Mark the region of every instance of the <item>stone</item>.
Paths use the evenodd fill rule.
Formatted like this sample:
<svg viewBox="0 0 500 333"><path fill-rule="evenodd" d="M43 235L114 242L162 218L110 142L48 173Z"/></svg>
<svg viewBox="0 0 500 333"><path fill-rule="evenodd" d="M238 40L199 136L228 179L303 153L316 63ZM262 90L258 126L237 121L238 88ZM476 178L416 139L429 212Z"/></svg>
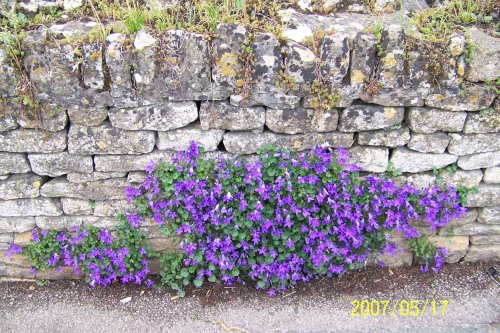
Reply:
<svg viewBox="0 0 500 333"><path fill-rule="evenodd" d="M401 169L402 172L407 172L414 173L433 170L434 168L439 169L451 164L457 161L458 157L450 154L428 154L412 151L406 148L400 147L393 150L390 161L393 165L395 169Z"/></svg>
<svg viewBox="0 0 500 333"><path fill-rule="evenodd" d="M478 187L479 193L469 193L467 207L483 207L496 206L500 205L500 185L492 184L485 184L481 183Z"/></svg>
<svg viewBox="0 0 500 333"><path fill-rule="evenodd" d="M83 183L90 182L107 179L118 178L122 178L127 176L127 172L100 172L96 171L91 173L79 173L71 172L67 174L67 178L69 182L76 183Z"/></svg>
<svg viewBox="0 0 500 333"><path fill-rule="evenodd" d="M470 224L476 221L478 216L478 209L474 208L468 208L466 213L460 217L452 219L448 224L450 226L459 226L463 225Z"/></svg>
<svg viewBox="0 0 500 333"><path fill-rule="evenodd" d="M178 250L178 245L174 243L172 239L166 238L155 238L151 239L148 239L147 242L150 246L152 251L164 252L168 250Z"/></svg>
<svg viewBox="0 0 500 333"><path fill-rule="evenodd" d="M353 133L347 133L332 132L328 133L312 133L291 135L277 134L270 132L264 132L259 134L255 134L250 132L234 132L225 133L223 143L228 152L244 155L256 153L257 150L267 144L300 151L305 150L317 145L322 145L336 147L350 147L353 142Z"/></svg>
<svg viewBox="0 0 500 333"><path fill-rule="evenodd" d="M488 168L484 170L484 173L483 182L489 184L499 184L500 182L500 166L498 166L496 167Z"/></svg>
<svg viewBox="0 0 500 333"><path fill-rule="evenodd" d="M460 156L457 163L460 168L466 170L471 170L475 169L484 168L494 167L500 164L500 150L495 151L464 156Z"/></svg>
<svg viewBox="0 0 500 333"><path fill-rule="evenodd" d="M452 112L430 108L414 107L410 107L408 114L408 125L412 131L424 134L430 134L438 131L453 132L460 132L464 128L464 124L467 117L467 112Z"/></svg>
<svg viewBox="0 0 500 333"><path fill-rule="evenodd" d="M499 131L500 129L496 124L487 121L488 117L479 113L472 113L472 112L468 114L466 123L465 124L464 131L463 129L464 134L490 133L494 133Z"/></svg>
<svg viewBox="0 0 500 333"><path fill-rule="evenodd" d="M286 109L293 109L298 107L301 100L301 96L286 95L282 93L276 92L260 92L256 91L258 92L253 92L250 96L246 96L239 94L230 96L230 104L236 106L240 107L249 106L256 106L263 105L269 108Z"/></svg>
<svg viewBox="0 0 500 333"><path fill-rule="evenodd" d="M389 154L389 150L387 148L377 147L369 147L357 146L349 149L349 156L348 161L361 167L363 171L370 172L384 172L387 170Z"/></svg>
<svg viewBox="0 0 500 333"><path fill-rule="evenodd" d="M429 7L425 0L402 0L401 5L402 10L412 12L418 12L429 8Z"/></svg>
<svg viewBox="0 0 500 333"><path fill-rule="evenodd" d="M35 217L0 217L0 233L20 233L32 230L35 226Z"/></svg>
<svg viewBox="0 0 500 333"><path fill-rule="evenodd" d="M325 35L320 42L319 48L320 60L322 64L321 68L320 68L323 79L333 88L339 88L347 77L349 73L350 57L350 52L351 50L348 35L344 33L336 33L332 35ZM314 75L312 82L316 78Z"/></svg>
<svg viewBox="0 0 500 333"><path fill-rule="evenodd" d="M483 174L481 170L472 170L468 171L459 169L455 172L444 172L441 176L442 182L447 185L451 185L455 187L463 186L468 187L474 187L478 186L481 181L483 177Z"/></svg>
<svg viewBox="0 0 500 333"><path fill-rule="evenodd" d="M488 261L494 261L500 259L500 245L472 245L469 251L463 260L467 262Z"/></svg>
<svg viewBox="0 0 500 333"><path fill-rule="evenodd" d="M385 107L373 105L353 105L340 112L340 117L338 129L343 132L353 132L373 130L390 127L396 125L401 124L404 116L404 108L389 107Z"/></svg>
<svg viewBox="0 0 500 333"><path fill-rule="evenodd" d="M237 81L242 69L242 65L238 57L244 42L248 39L249 32L246 26L226 23L222 23L217 26L216 32L216 36L213 41L213 55L214 63L212 66L212 79L217 86L227 89L230 94L238 89Z"/></svg>
<svg viewBox="0 0 500 333"><path fill-rule="evenodd" d="M68 215L93 215L93 206L90 200L70 198L62 198L61 200L63 212Z"/></svg>
<svg viewBox="0 0 500 333"><path fill-rule="evenodd" d="M404 127L405 128L376 130L374 131L359 132L357 142L359 145L378 146L383 146L392 148L406 145L410 140L410 132L408 128Z"/></svg>
<svg viewBox="0 0 500 333"><path fill-rule="evenodd" d="M304 42L307 38L312 37L314 31L334 32L336 34L346 34L350 40L354 39L357 33L368 30L377 18L376 16L341 12L345 10L356 12L367 13L364 8L363 0L327 0L323 2L325 10L336 10L335 15L314 15L301 13L291 8L278 11L281 20L285 27L283 34L285 38L298 42ZM386 22L392 21L392 17L386 17ZM364 54L360 50L359 54Z"/></svg>
<svg viewBox="0 0 500 333"><path fill-rule="evenodd" d="M6 46L2 45L0 48L0 95L6 97L18 95L16 93L17 76L17 72L10 60L8 56L9 52ZM0 8L1 12L3 8Z"/></svg>
<svg viewBox="0 0 500 333"><path fill-rule="evenodd" d="M31 267L31 262L24 256L20 254L15 254L10 258L6 257L3 253L0 253L0 277L26 278L34 278L30 271Z"/></svg>
<svg viewBox="0 0 500 333"><path fill-rule="evenodd" d="M467 92L460 91L459 89L437 89L426 97L425 104L428 106L441 109L453 111L478 111L489 107L496 97L495 93L482 86L475 86L467 88Z"/></svg>
<svg viewBox="0 0 500 333"><path fill-rule="evenodd" d="M160 57L167 60L159 63L159 70L161 74L161 79L166 88L164 96L171 100L194 100L223 99L227 96L219 96L217 89L210 83L211 75L210 66L209 47L206 35L187 31L177 30L170 30L165 32L159 42L158 52Z"/></svg>
<svg viewBox="0 0 500 333"><path fill-rule="evenodd" d="M12 232L6 232L2 231L1 233L0 231L0 243L3 244L9 243L13 242L14 237L14 233ZM2 219L0 219L0 221L2 221ZM34 217L33 220L34 222ZM3 226L2 229L3 231ZM6 228L9 229L11 228ZM1 222L0 223L1 226Z"/></svg>
<svg viewBox="0 0 500 333"><path fill-rule="evenodd" d="M52 177L60 176L70 172L91 173L93 170L93 160L91 156L77 155L66 152L59 152L61 153L39 154L28 154L28 158L30 162L33 172L39 175L44 175Z"/></svg>
<svg viewBox="0 0 500 333"><path fill-rule="evenodd" d="M371 77L373 68L374 68L377 61L377 49L376 51L377 40L372 33L358 32L353 41L353 46L351 58L350 85L353 87L355 94L361 95L364 91L366 85L369 81Z"/></svg>
<svg viewBox="0 0 500 333"><path fill-rule="evenodd" d="M129 172L127 178L127 182L135 184L142 184L146 179L148 175L146 172L138 171L131 171L133 172Z"/></svg>
<svg viewBox="0 0 500 333"><path fill-rule="evenodd" d="M299 108L290 110L271 109L267 109L265 120L267 127L275 133L294 134L316 132L331 132L336 130L338 121L338 111L334 109L327 111Z"/></svg>
<svg viewBox="0 0 500 333"><path fill-rule="evenodd" d="M133 44L132 57L133 55L133 66L131 69L131 75L132 87L140 101L138 105L148 105L155 104L157 100L161 100L164 87L164 83L162 82L161 73L156 69L160 63L158 59L162 58L158 53L161 42L149 33L143 30L137 32L134 39Z"/></svg>
<svg viewBox="0 0 500 333"><path fill-rule="evenodd" d="M26 198L34 198L39 196L39 189L42 183L42 177L32 174L14 174L5 180L0 181L0 200L8 200Z"/></svg>
<svg viewBox="0 0 500 333"><path fill-rule="evenodd" d="M287 78L289 82L284 82L283 80L279 80L280 85L286 93L293 94L297 94L302 96L306 94L310 85L316 78L316 66L318 59L311 49L294 41L288 41L281 51L285 55L282 70L283 75Z"/></svg>
<svg viewBox="0 0 500 333"><path fill-rule="evenodd" d="M81 76L81 83L86 89L104 90L106 82L103 64L103 46L101 42L97 41L98 42L87 43L82 45L80 49L81 51L81 64L80 68Z"/></svg>
<svg viewBox="0 0 500 333"><path fill-rule="evenodd" d="M385 266L391 268L407 266L411 266L413 259L413 254L404 240L405 239L392 239L397 245L396 253L394 255L387 253L380 256L379 261L384 262Z"/></svg>
<svg viewBox="0 0 500 333"><path fill-rule="evenodd" d="M48 269L38 270L35 276L36 279L47 280L60 280L81 279L85 279L85 272L81 271L79 274L75 274L74 268L70 266L63 266L60 272L56 270L47 268Z"/></svg>
<svg viewBox="0 0 500 333"><path fill-rule="evenodd" d="M468 64L465 77L469 81L476 82L483 81L493 81L500 77L500 61L498 56L500 53L500 45L498 42L498 38L492 36L474 27L469 29L468 30L468 42L472 46L473 50L470 61Z"/></svg>
<svg viewBox="0 0 500 333"><path fill-rule="evenodd" d="M471 236L470 239L470 243L474 245L486 245L499 244L500 246L500 234L498 235L490 235L492 236L485 235Z"/></svg>
<svg viewBox="0 0 500 333"><path fill-rule="evenodd" d="M10 200L0 201L0 216L14 216L58 216L62 214L60 203L58 200L46 198L34 198L32 199L24 199Z"/></svg>
<svg viewBox="0 0 500 333"><path fill-rule="evenodd" d="M442 132L439 132L431 134L425 134L413 133L407 147L413 150L424 153L436 153L440 154L444 153L451 139L446 133Z"/></svg>
<svg viewBox="0 0 500 333"><path fill-rule="evenodd" d="M133 204L127 202L127 200L112 200L110 201L96 201L93 215L98 216L110 216L115 217L121 214L125 214L133 212L135 208Z"/></svg>
<svg viewBox="0 0 500 333"><path fill-rule="evenodd" d="M95 201L100 200L106 200L125 199L125 191L128 186L126 179L121 178L100 180L92 182L82 183L74 183L68 182L63 176L58 178L55 178L44 184L41 189L41 195L45 197L56 197L77 198L91 200Z"/></svg>
<svg viewBox="0 0 500 333"><path fill-rule="evenodd" d="M428 239L438 247L445 247L447 252L448 256L445 261L448 263L455 263L464 257L469 249L469 236L458 236L450 237L436 236L432 236Z"/></svg>
<svg viewBox="0 0 500 333"><path fill-rule="evenodd" d="M253 64L250 68L250 72L249 76L240 78L238 82L240 87L239 92L235 95L231 95L230 104L238 106L246 106L261 105L273 108L288 109L297 107L301 97L285 95L280 87L276 87L276 83L279 82L279 74L283 60L280 43L277 37L271 33L258 33L254 37L250 45L253 53Z"/></svg>
<svg viewBox="0 0 500 333"><path fill-rule="evenodd" d="M478 235L485 235L500 234L500 225L496 225L492 224L491 225L479 223L472 223L470 224L441 228L438 235L444 235L451 234L454 236L469 235L473 236Z"/></svg>
<svg viewBox="0 0 500 333"><path fill-rule="evenodd" d="M153 152L141 155L101 155L93 157L96 171L101 172L118 172L139 171L143 171L152 161L157 162L162 161L167 162L171 162L172 157L176 156L177 152L154 150Z"/></svg>
<svg viewBox="0 0 500 333"><path fill-rule="evenodd" d="M434 185L435 183L436 178L434 175L425 173L423 174L413 174L406 176L399 176L395 178L394 182L399 186L404 186L405 184L409 184L418 189L425 189L430 187Z"/></svg>
<svg viewBox="0 0 500 333"><path fill-rule="evenodd" d="M136 95L133 85L130 65L134 62L132 49L127 35L119 33L112 33L107 36L105 46L104 58L109 71L110 79L110 96L116 100L115 106L120 105L137 105L137 101L131 97ZM86 126L91 126L90 124Z"/></svg>
<svg viewBox="0 0 500 333"><path fill-rule="evenodd" d="M201 103L199 116L202 130L215 129L221 129L234 131L239 130L248 130L258 132L262 132L266 119L266 110L263 106L249 107L237 107L230 104L226 101L208 101Z"/></svg>
<svg viewBox="0 0 500 333"><path fill-rule="evenodd" d="M66 112L59 107L49 106L41 112L39 119L35 118L30 114L26 112L20 112L17 118L17 122L22 128L31 129L36 129L54 132L60 131L64 129L68 123L68 118Z"/></svg>
<svg viewBox="0 0 500 333"><path fill-rule="evenodd" d="M96 107L92 108L71 108L67 111L71 124L77 125L92 126L98 126L102 124L108 117L108 112L107 108L103 107Z"/></svg>
<svg viewBox="0 0 500 333"><path fill-rule="evenodd" d="M10 112L2 109L1 111L3 112L2 116L0 116L0 132L3 132L12 130L18 128L19 126L16 120L16 116L14 111ZM0 108L5 108L7 107L0 106Z"/></svg>
<svg viewBox="0 0 500 333"><path fill-rule="evenodd" d="M37 227L43 230L48 230L69 229L76 226L81 227L91 227L91 226L103 228L108 228L112 229L119 225L115 218L102 217L94 216L61 216L55 217L39 216L35 218Z"/></svg>
<svg viewBox="0 0 500 333"><path fill-rule="evenodd" d="M9 152L22 152L45 153L60 152L65 150L67 146L66 142L67 138L67 134L66 131L51 132L43 132L38 130L26 129L18 129L7 132L0 132L0 151Z"/></svg>
<svg viewBox="0 0 500 333"><path fill-rule="evenodd" d="M443 44L440 49L428 48L426 52L438 52L442 54L441 70L442 74L435 78L437 82L437 86L457 89L463 81L463 77L465 72L466 63L463 55L466 48L466 37L462 34L458 32L453 32L452 31L445 49Z"/></svg>
<svg viewBox="0 0 500 333"><path fill-rule="evenodd" d="M15 233L14 236L14 243L20 246L25 246L30 244L32 239L32 233L31 231L27 231L25 232L19 233Z"/></svg>
<svg viewBox="0 0 500 333"><path fill-rule="evenodd" d="M3 163L0 163L0 175L3 175L11 173L24 173L32 171L29 164L25 154L21 154L4 152L0 152L0 159Z"/></svg>
<svg viewBox="0 0 500 333"><path fill-rule="evenodd" d="M151 131L128 131L112 127L110 123L106 121L103 125L95 127L90 127L79 125L71 125L68 137L68 153L75 154L91 155L96 154L141 154L151 152L155 144L155 133Z"/></svg>
<svg viewBox="0 0 500 333"><path fill-rule="evenodd" d="M184 150L188 150L192 142L196 142L199 147L203 147L207 151L215 151L222 140L224 134L224 130L216 129L203 130L199 124L192 124L183 128L162 132L158 132L158 139L156 145L157 148L161 150L174 150L179 151Z"/></svg>
<svg viewBox="0 0 500 333"><path fill-rule="evenodd" d="M491 207L479 208L478 222L488 224L500 224L500 206L495 206Z"/></svg>
<svg viewBox="0 0 500 333"><path fill-rule="evenodd" d="M397 87L401 87L403 83L404 60L403 56L405 52L404 47L404 34L402 25L398 24L391 24L385 27L384 27L381 33L382 37L380 44L382 51L379 56L381 61L378 64L378 83L381 88L386 88L393 89Z"/></svg>
<svg viewBox="0 0 500 333"><path fill-rule="evenodd" d="M92 22L71 21L63 23L58 23L29 32L23 42L24 60L24 66L29 74L30 79L40 93L46 94L49 102L58 105L64 108L83 107L92 107L109 99L107 92L103 92L103 87L92 87L85 84L90 82L89 75L94 79L98 70L101 69L100 78L101 84L103 75L99 55L97 59L90 57L87 51L92 49L101 51L100 42L95 42L88 46L83 41L91 30L98 28L98 23ZM94 59L89 62L89 58Z"/></svg>
<svg viewBox="0 0 500 333"><path fill-rule="evenodd" d="M497 150L500 145L500 131L499 133L479 134L471 134L465 135L455 134L451 134L452 139L448 147L448 151L452 154L458 155L460 156L488 152Z"/></svg>
<svg viewBox="0 0 500 333"><path fill-rule="evenodd" d="M414 107L424 106L425 103L424 98L428 94L430 89L426 87L416 89L402 88L398 88L393 89L389 88L375 88L375 91L369 91L367 86L360 97L361 100L367 103L391 107L403 107L407 106ZM371 80L367 83L376 84L376 81Z"/></svg>
<svg viewBox="0 0 500 333"><path fill-rule="evenodd" d="M132 108L112 108L108 111L110 120L113 127L128 130L146 130L165 131L183 127L198 119L198 111L195 102L168 102L158 105L151 105Z"/></svg>

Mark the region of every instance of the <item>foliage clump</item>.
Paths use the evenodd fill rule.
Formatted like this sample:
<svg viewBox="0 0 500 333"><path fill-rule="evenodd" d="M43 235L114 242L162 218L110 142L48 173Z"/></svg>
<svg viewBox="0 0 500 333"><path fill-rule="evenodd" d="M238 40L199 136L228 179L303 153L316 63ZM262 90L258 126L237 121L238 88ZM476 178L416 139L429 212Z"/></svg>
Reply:
<svg viewBox="0 0 500 333"><path fill-rule="evenodd" d="M152 286L153 282L148 278L149 271L149 259L152 255L145 241L145 235L138 229L132 227L125 219L121 218L121 223L118 227L115 235L106 228L90 227L74 227L69 230L40 230L36 228L32 230L32 242L23 249L13 243L7 255L22 252L32 263L31 271L35 276L38 270L53 269L62 272L63 267L71 267L75 274L85 273L85 279L92 287L97 285L106 286L114 282L144 284Z"/></svg>
<svg viewBox="0 0 500 333"><path fill-rule="evenodd" d="M245 160L235 158L214 160L205 158L202 151L194 143L188 151L179 153L172 163L151 164L148 168L149 176L138 189L128 189L128 199L135 202L139 215L128 215L129 221L136 223L141 220L153 220L161 226L169 236L178 237L182 253L165 254L162 281L183 294L185 286L194 284L197 288L207 281L231 284L249 279L253 281L258 289L267 290L269 295L314 278L342 274L350 270L363 267L379 253L394 250L389 234L393 231L401 231L408 239L421 236L410 224L410 220L424 220L431 229L442 227L466 211L459 203L457 191L451 187L434 187L420 191L409 185L398 187L391 179L373 176L359 177L360 168L349 163L347 151L340 147L336 152L328 148L316 147L307 152L295 154L289 151L268 147L260 150L257 159ZM438 269L441 261L436 259L434 268Z"/></svg>

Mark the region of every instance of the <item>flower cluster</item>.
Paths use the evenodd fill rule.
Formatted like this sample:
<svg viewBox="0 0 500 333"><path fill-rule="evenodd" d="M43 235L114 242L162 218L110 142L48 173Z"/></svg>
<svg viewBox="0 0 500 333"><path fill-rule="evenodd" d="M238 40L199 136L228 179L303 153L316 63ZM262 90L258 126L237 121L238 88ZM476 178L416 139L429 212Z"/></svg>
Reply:
<svg viewBox="0 0 500 333"><path fill-rule="evenodd" d="M410 225L410 220L424 220L432 230L444 226L453 218L458 217L466 211L459 203L459 196L453 187L435 187L419 190L409 185L399 187L390 179L380 176L360 176L360 168L348 163L348 152L340 147L336 152L328 148L316 147L307 152L296 154L270 147L260 150L258 159L221 158L217 160L204 158L202 150L193 143L188 151L179 153L171 164L159 163L147 167L148 177L138 189L127 189L127 198L135 203L140 215L127 215L128 222L136 227L145 219L151 219L163 227L167 234L178 237L181 241L182 254L169 255L162 261L167 265L162 276L165 283L182 292L183 286L191 283L198 287L205 281L221 281L229 285L247 277L256 282L257 288L267 290L270 295L298 283L322 276L329 276L365 266L373 255L390 249L390 231L401 231L408 239L419 237L420 233ZM442 263L441 257L436 257L436 263Z"/></svg>
<svg viewBox="0 0 500 333"><path fill-rule="evenodd" d="M92 287L96 285L106 286L115 281L119 281L124 284L131 282L151 286L152 282L147 276L149 272L149 254L144 244L144 235L138 230L132 228L124 221L117 229L116 236L104 228L91 227L87 228L75 227L68 231L64 230L40 230L36 228L32 230L32 242L24 249L23 254L27 256L33 264L31 271L34 276L39 269L50 268L62 272L63 267L72 267L75 274L79 275L82 269L86 274L86 280ZM18 254L21 248L16 248Z"/></svg>

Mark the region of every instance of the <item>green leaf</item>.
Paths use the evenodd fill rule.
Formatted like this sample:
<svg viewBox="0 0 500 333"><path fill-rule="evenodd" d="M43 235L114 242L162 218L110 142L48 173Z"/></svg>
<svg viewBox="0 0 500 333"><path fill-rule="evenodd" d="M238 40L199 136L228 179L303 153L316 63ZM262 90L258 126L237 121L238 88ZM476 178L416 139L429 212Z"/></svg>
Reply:
<svg viewBox="0 0 500 333"><path fill-rule="evenodd" d="M203 284L203 281L198 279L196 279L193 281L194 285L198 288L202 286L201 285Z"/></svg>

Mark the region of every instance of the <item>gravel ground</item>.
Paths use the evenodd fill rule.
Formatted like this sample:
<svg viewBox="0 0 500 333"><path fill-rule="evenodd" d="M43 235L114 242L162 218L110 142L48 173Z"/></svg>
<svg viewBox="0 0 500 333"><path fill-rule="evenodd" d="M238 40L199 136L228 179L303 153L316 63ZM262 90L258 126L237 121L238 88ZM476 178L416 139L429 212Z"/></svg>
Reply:
<svg viewBox="0 0 500 333"><path fill-rule="evenodd" d="M210 284L198 289L190 290L184 299L175 299L167 289L146 289L136 286L114 285L110 287L90 289L83 281L60 281L41 287L32 282L0 282L0 332L180 332L184 333L197 332L316 332L500 332L500 287L484 272L489 266L500 268L499 263L473 264L461 264L445 265L442 274L420 273L417 267L394 269L371 268L349 273L343 277L317 280L271 298L247 285L231 288ZM352 300L366 300L390 300L385 315L352 317ZM401 315L399 305L391 317L392 308L404 300L424 300L419 303L421 313L425 299L429 302L424 314L414 317ZM440 300L450 301L443 316ZM437 300L436 315L432 310L432 300ZM129 296L132 300L124 304L119 301Z"/></svg>

